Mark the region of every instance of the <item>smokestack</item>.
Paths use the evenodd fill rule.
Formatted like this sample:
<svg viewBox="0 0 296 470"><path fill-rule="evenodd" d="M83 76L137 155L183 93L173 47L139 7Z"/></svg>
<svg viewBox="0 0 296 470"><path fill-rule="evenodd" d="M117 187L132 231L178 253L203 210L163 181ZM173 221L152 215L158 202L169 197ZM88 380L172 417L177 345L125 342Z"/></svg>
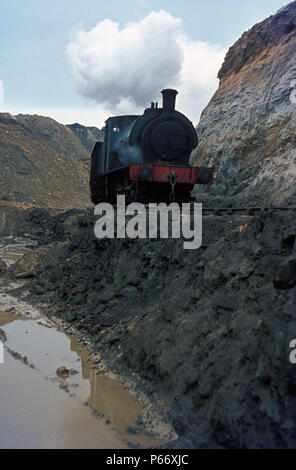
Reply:
<svg viewBox="0 0 296 470"><path fill-rule="evenodd" d="M161 92L163 96L163 111L169 113L175 110L175 107L176 97L178 93L176 90L172 89L165 89Z"/></svg>

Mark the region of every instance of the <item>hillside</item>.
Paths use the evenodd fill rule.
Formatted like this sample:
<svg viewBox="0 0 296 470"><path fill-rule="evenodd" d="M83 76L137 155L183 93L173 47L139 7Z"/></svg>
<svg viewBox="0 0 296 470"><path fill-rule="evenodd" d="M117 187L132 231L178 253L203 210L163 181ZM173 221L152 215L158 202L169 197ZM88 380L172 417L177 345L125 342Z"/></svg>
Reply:
<svg viewBox="0 0 296 470"><path fill-rule="evenodd" d="M103 132L94 127L86 127L79 124L76 124L65 126L50 118L36 115L24 115L20 114L15 117L18 122L22 124L57 152L71 157L81 161L89 162L91 152L95 144L95 142L102 139Z"/></svg>
<svg viewBox="0 0 296 470"><path fill-rule="evenodd" d="M87 127L77 123L65 126L80 140L80 141L87 153L87 157L86 160L89 160L92 151L96 142L104 140L104 132L95 127Z"/></svg>
<svg viewBox="0 0 296 470"><path fill-rule="evenodd" d="M89 204L89 194L88 185L89 173L88 166L73 156L76 154L87 155L87 151L73 134L65 127L48 118L23 116L15 118L8 114L0 114L0 199L17 201L58 208L85 207ZM65 134L69 136L68 140L62 138Z"/></svg>
<svg viewBox="0 0 296 470"><path fill-rule="evenodd" d="M192 162L196 165L213 165L216 169L216 183L211 189L197 188L198 200L214 205L281 205L296 204L296 193L295 189L296 177L295 167L296 159L296 132L295 128L296 106L296 2L294 1L269 18L250 29L229 49L219 75L220 82L219 87L203 113L197 129L200 145L192 156Z"/></svg>

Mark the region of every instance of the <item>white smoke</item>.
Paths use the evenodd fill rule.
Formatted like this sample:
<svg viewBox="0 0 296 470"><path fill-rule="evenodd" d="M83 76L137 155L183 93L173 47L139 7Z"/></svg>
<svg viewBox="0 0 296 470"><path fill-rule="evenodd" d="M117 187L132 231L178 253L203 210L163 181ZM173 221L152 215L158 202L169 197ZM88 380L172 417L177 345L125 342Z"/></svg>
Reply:
<svg viewBox="0 0 296 470"><path fill-rule="evenodd" d="M222 64L228 48L224 49L218 45L211 45L205 42L193 42L184 37L180 41L184 56L180 73L180 77L181 85L179 89L178 109L192 119L197 120L205 107L218 87L219 82L217 76L219 70Z"/></svg>
<svg viewBox="0 0 296 470"><path fill-rule="evenodd" d="M180 94L177 109L191 115L196 119L217 87L218 81L216 76L225 54L225 50L218 46L212 46L203 42L191 42L182 31L182 21L162 10L158 12L152 12L139 22L127 24L122 30L118 24L108 19L100 22L90 31L79 30L72 33L72 37L66 52L79 93L88 98L93 99L115 114L142 113L144 107L149 106L152 100L160 100L160 92L163 88L172 87L177 88Z"/></svg>

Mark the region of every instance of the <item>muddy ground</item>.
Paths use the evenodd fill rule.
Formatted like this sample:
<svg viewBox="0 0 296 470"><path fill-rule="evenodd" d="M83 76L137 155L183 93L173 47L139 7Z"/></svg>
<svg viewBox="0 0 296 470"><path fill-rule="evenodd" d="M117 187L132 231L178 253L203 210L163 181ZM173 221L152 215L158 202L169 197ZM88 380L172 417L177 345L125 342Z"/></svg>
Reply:
<svg viewBox="0 0 296 470"><path fill-rule="evenodd" d="M61 318L70 329L91 340L90 350L99 352L113 369L153 401L161 414L172 424L179 438L168 447L279 448L296 448L296 366L289 362L290 341L296 337L296 232L295 213L265 212L253 215L212 215L203 217L203 246L197 250L183 250L183 240L96 240L93 232L95 221L91 210L52 214L43 209L32 208L22 213L17 231L30 233L38 242L38 247L7 270L2 265L2 276L25 280L30 293L25 300L37 305L49 316Z"/></svg>

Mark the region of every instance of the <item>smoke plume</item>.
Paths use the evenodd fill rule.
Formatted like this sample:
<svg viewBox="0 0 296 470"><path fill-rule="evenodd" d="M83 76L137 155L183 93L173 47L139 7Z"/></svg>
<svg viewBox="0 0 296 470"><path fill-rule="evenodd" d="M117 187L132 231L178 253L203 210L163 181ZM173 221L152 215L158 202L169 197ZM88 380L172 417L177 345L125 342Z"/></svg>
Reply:
<svg viewBox="0 0 296 470"><path fill-rule="evenodd" d="M160 100L160 92L163 88L170 87L177 88L180 94L177 105L178 110L191 114L193 118L199 115L202 109L206 104L218 84L216 76L225 54L225 50L218 46L212 46L202 42L193 42L188 39L182 30L182 21L162 10L158 12L152 12L141 21L127 24L122 30L118 24L109 19L102 20L90 31L79 30L73 33L66 52L79 93L85 97L93 99L115 114L142 113L144 107L149 106L151 100Z"/></svg>

